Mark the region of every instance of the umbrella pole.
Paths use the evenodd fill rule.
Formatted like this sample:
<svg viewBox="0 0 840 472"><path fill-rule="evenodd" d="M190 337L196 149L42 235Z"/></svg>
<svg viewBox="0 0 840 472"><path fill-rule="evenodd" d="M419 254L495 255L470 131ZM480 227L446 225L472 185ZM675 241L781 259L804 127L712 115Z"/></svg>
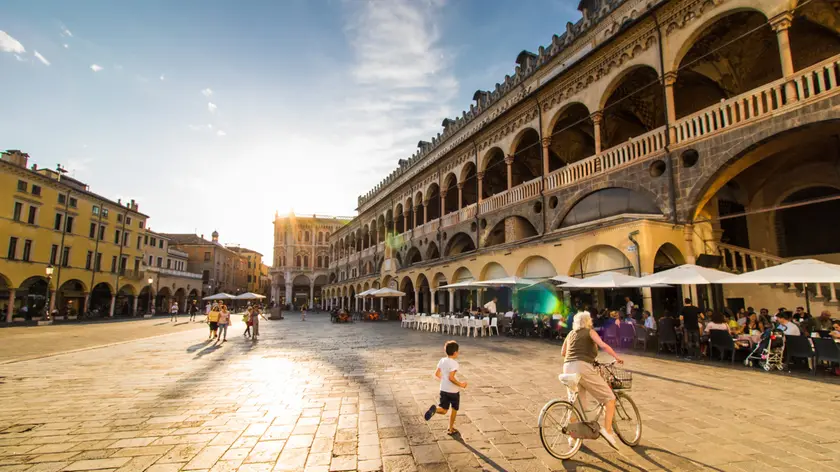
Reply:
<svg viewBox="0 0 840 472"><path fill-rule="evenodd" d="M810 302L809 296L808 285L807 283L803 283L804 292L805 292L806 309L806 313L811 313Z"/></svg>

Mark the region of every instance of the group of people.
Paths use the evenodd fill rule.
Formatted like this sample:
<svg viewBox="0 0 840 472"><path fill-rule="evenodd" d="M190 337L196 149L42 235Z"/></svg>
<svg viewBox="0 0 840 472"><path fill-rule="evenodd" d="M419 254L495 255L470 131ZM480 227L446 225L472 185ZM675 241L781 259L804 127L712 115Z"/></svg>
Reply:
<svg viewBox="0 0 840 472"><path fill-rule="evenodd" d="M224 302L219 302L211 304L209 302L206 307L206 321L208 322L210 333L208 339L215 339L225 343L228 328L231 323L231 314L228 308ZM242 321L246 324L246 328L242 335L255 341L259 335L259 330L260 318L267 320L260 305L249 305L246 308L242 316Z"/></svg>
<svg viewBox="0 0 840 472"><path fill-rule="evenodd" d="M197 301L193 300L192 302L187 302L185 311L189 313L189 322L195 321L197 315L199 311ZM178 302L173 300L169 308L170 318L170 322L178 322L178 315L181 311ZM154 307L152 307L152 314L154 314ZM209 302L208 305L209 308Z"/></svg>

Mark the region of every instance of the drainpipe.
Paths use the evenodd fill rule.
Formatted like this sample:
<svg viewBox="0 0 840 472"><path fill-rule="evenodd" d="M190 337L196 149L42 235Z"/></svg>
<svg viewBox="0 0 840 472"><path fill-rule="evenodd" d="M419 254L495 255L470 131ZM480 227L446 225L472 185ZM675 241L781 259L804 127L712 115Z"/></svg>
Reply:
<svg viewBox="0 0 840 472"><path fill-rule="evenodd" d="M663 102L666 108L663 110L666 129L665 136L665 147L667 163L669 184L669 197L670 208L672 215L672 221L675 225L679 223L677 214L675 188L674 161L671 150L670 132L671 124L668 117L666 92L665 87L665 73L664 64L663 41L660 24L655 11L652 15L655 23L658 40L658 51L660 70L660 79L662 84Z"/></svg>
<svg viewBox="0 0 840 472"><path fill-rule="evenodd" d="M640 246L638 242L634 237L639 234L638 230L628 233L628 239L635 247L637 271L637 275L641 277L642 273L640 249ZM642 295L642 303L641 305L643 310L647 310L653 313L652 298L651 287L645 287L641 289Z"/></svg>
<svg viewBox="0 0 840 472"><path fill-rule="evenodd" d="M640 252L640 245L634 237L639 234L638 229L628 234L629 241L633 244L635 248L636 260L638 274L637 276L641 277L642 275L641 261Z"/></svg>
<svg viewBox="0 0 840 472"><path fill-rule="evenodd" d="M478 156L478 150L475 141L473 141L474 155L474 162L476 169L476 190L477 194L476 199L476 212L475 216L476 230L476 245L475 243L476 252L480 247L480 236L481 232L480 223L480 207L481 197L479 185L478 180L479 167Z"/></svg>

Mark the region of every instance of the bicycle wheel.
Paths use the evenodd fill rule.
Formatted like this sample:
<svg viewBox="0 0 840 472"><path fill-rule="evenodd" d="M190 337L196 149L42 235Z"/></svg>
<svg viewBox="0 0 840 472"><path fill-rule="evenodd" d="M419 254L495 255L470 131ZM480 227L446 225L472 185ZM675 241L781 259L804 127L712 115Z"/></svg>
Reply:
<svg viewBox="0 0 840 472"><path fill-rule="evenodd" d="M631 447L639 444L642 433L642 422L639 410L629 395L622 392L616 392L616 411L613 420L613 427L618 436L623 443Z"/></svg>
<svg viewBox="0 0 840 472"><path fill-rule="evenodd" d="M565 400L552 400L543 407L538 420L540 439L547 452L552 456L561 460L571 458L579 449L583 440L573 438L568 434L567 427L570 423L580 421L580 415L575 407Z"/></svg>

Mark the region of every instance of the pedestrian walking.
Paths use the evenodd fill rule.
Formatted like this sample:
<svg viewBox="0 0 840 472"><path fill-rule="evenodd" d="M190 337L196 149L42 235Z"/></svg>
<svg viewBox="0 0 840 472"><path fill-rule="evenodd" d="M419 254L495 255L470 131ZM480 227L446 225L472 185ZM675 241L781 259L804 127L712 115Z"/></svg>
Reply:
<svg viewBox="0 0 840 472"><path fill-rule="evenodd" d="M267 321L265 317L258 308L254 307L252 311L251 318L253 330L252 333L252 340L256 340L259 334L259 330L260 318L261 317Z"/></svg>
<svg viewBox="0 0 840 472"><path fill-rule="evenodd" d="M171 316L170 317L170 321L173 321L177 322L177 316L179 309L178 304L177 302L173 302L170 308L170 312Z"/></svg>
<svg viewBox="0 0 840 472"><path fill-rule="evenodd" d="M230 313L225 305L224 307L223 305L220 315L218 323L218 330L217 339L221 338L222 342L225 342L226 340L227 329L230 323Z"/></svg>
<svg viewBox="0 0 840 472"><path fill-rule="evenodd" d="M211 303L209 302L207 302L205 308L205 316L209 315L209 314L211 310Z"/></svg>
<svg viewBox="0 0 840 472"><path fill-rule="evenodd" d="M197 302L193 301L189 308L189 315L190 313L189 321L191 322L195 321L196 316L198 311Z"/></svg>
<svg viewBox="0 0 840 472"><path fill-rule="evenodd" d="M439 405L431 405L423 417L428 421L436 414L445 415L451 408L451 414L447 434L452 435L459 434L454 426L457 414L460 404L460 389L467 389L467 382L460 382L456 377L459 368L459 364L456 359L459 357L459 347L456 341L449 341L445 343L445 349L446 357L441 358L437 366L435 377L440 379L440 400Z"/></svg>
<svg viewBox="0 0 840 472"><path fill-rule="evenodd" d="M301 321L305 321L306 319L306 315L307 307L304 303L301 308Z"/></svg>
<svg viewBox="0 0 840 472"><path fill-rule="evenodd" d="M251 319L251 309L249 306L243 314L242 320L246 325L246 329L242 335L246 337L251 337L251 328L252 324Z"/></svg>
<svg viewBox="0 0 840 472"><path fill-rule="evenodd" d="M218 322L220 318L220 309L221 309L218 305L214 305L210 311L207 316L207 320L209 324L210 334L208 339L212 339L217 337Z"/></svg>

